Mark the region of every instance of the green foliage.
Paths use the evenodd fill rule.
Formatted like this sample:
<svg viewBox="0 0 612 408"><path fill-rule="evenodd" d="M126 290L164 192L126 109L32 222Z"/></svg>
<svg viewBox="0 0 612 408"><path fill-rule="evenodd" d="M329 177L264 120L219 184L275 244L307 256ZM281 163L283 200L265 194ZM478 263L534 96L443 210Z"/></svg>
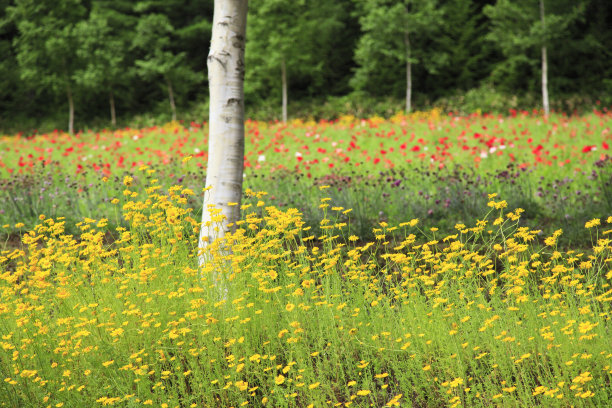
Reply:
<svg viewBox="0 0 612 408"><path fill-rule="evenodd" d="M141 76L147 79L164 78L169 77L173 79L189 73L184 63L185 53L174 53L170 48L174 32L174 28L166 16L162 14L148 14L139 19L132 45L133 48L141 53L141 57L135 60L136 72Z"/></svg>
<svg viewBox="0 0 612 408"><path fill-rule="evenodd" d="M157 13L152 13L141 16L138 22L132 44L132 48L138 52L139 56L135 61L135 72L144 79L149 81L163 79L163 85L168 91L174 118L174 90L183 91L198 81L198 76L185 61L186 53L174 51L172 45L175 40L175 30L171 23L166 15ZM137 5L136 10L142 9Z"/></svg>
<svg viewBox="0 0 612 408"><path fill-rule="evenodd" d="M484 12L491 21L491 29L486 38L495 43L500 49L506 58L495 66L492 72L492 76L495 82L510 87L520 81L520 77L533 77L533 71L538 72L539 54L540 47L546 46L549 50L549 66L554 67L556 59L555 54L556 46L563 48L561 42L571 43L573 39L569 36L571 25L577 22L583 15L586 1L559 0L544 2L545 8L545 16L543 22L540 13L540 2L522 0L518 1L498 0L494 5L489 5L484 8ZM532 81L528 88L534 89L538 81ZM551 82L555 83L555 76L551 74Z"/></svg>
<svg viewBox="0 0 612 408"><path fill-rule="evenodd" d="M441 99L436 102L436 105L442 108L446 111L451 111L464 113L477 112L487 112L504 113L511 109L527 108L532 107L534 101L528 101L505 94L494 88L489 84L484 84L479 87L471 89L466 92L461 92L456 95Z"/></svg>
<svg viewBox="0 0 612 408"><path fill-rule="evenodd" d="M292 115L334 118L342 113L329 110L334 106L347 107L347 113L383 113L406 96L406 61L412 63L413 103L421 109L468 101L460 110L466 111L477 105L503 110L517 101L536 101L540 83L538 76L541 43L549 44L549 84L553 109L591 109L597 99L604 105L612 104L612 28L612 3L605 0L546 0L546 26L540 23L538 1L414 0L299 0L251 0L249 10L246 51L246 108L260 117L277 118L281 89L281 62L285 60ZM183 119L191 115L190 107L207 104L206 67L214 0L62 0L56 1L0 0L0 124L1 129L64 128L67 92L73 92L80 124L107 125L110 91L115 96L123 125L135 118L167 118L169 90L171 87ZM502 96L503 101L468 102L491 87ZM406 47L405 34L410 41L410 53Z"/></svg>
<svg viewBox="0 0 612 408"><path fill-rule="evenodd" d="M37 86L49 88L57 93L64 92L73 82L73 75L79 67L79 62L74 52L78 47L77 24L84 18L86 11L80 0L62 0L54 2L40 2L32 0L16 0L14 6L8 8L9 12L19 31L19 35L14 39L21 77L37 90Z"/></svg>
<svg viewBox="0 0 612 408"><path fill-rule="evenodd" d="M81 86L91 91L98 91L102 89L111 90L118 85L130 81L127 72L129 60L128 49L129 43L127 39L129 34L126 25L134 23L136 19L121 16L121 22L116 21L117 14L115 10L105 8L103 2L95 2L88 19L78 23L75 29L78 40L77 56L83 61L83 66L75 73L75 80Z"/></svg>
<svg viewBox="0 0 612 408"><path fill-rule="evenodd" d="M352 84L357 89L366 89L372 73L377 71L381 64L380 60L392 61L392 65L398 62L403 68L407 62L414 64L421 64L427 72L434 73L447 62L446 52L441 51L427 52L425 44L435 37L443 22L443 13L438 4L437 0L406 0L402 1L376 0L363 0L359 2L362 14L359 20L364 34L360 39L355 52L356 60L359 64ZM402 83L396 76L394 83Z"/></svg>
<svg viewBox="0 0 612 408"><path fill-rule="evenodd" d="M491 62L496 60L493 45L485 39L486 34L490 29L489 22L482 13L482 6L471 0L447 2L444 6L443 22L438 33L426 47L444 50L446 62L442 69L437 70L422 78L423 88L428 94L430 99L448 95L448 89L455 89L460 93L477 87L488 79L490 71Z"/></svg>
<svg viewBox="0 0 612 408"><path fill-rule="evenodd" d="M280 97L281 63L285 63L289 83L294 84L296 88L305 88L303 94L312 94L320 90L325 83L327 57L334 54L337 43L334 39L339 36L344 26L342 19L343 11L340 2L331 2L324 0L301 1L283 0L252 0L250 4L247 30L245 96L252 100L266 99L273 88Z"/></svg>
<svg viewBox="0 0 612 408"><path fill-rule="evenodd" d="M81 62L75 52L78 48L78 39L77 24L85 17L86 9L80 0L62 0L55 2L41 2L29 0L16 0L14 6L8 7L8 13L15 23L19 33L14 39L21 79L35 92L42 88L56 95L63 94L67 97L69 108L69 131L73 132L74 116L74 93L75 73L81 67Z"/></svg>
<svg viewBox="0 0 612 408"><path fill-rule="evenodd" d="M2 0L0 3L0 54L2 57L0 60L0 78L4 78L0 83L0 113L0 120L4 119L3 113L10 109L12 104L22 102L19 97L20 88L24 89L20 79L19 70L14 69L17 64L15 53L11 43L11 38L17 34L16 28L11 18L7 13L7 8L12 2L9 0Z"/></svg>

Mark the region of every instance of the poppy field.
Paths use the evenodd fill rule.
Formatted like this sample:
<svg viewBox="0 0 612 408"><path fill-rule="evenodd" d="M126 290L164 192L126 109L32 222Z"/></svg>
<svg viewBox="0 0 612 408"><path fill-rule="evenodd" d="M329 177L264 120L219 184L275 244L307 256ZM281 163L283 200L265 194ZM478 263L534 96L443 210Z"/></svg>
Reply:
<svg viewBox="0 0 612 408"><path fill-rule="evenodd" d="M247 123L242 217L235 232L207 247L209 261L199 270L197 242L207 155L206 125L173 123L153 128L79 133L5 136L0 139L0 214L2 243L0 255L0 407L154 406L159 407L464 407L517 406L586 407L612 405L612 351L610 340L612 197L610 158L612 112L603 109L583 116L541 116L536 112L512 112L504 116L475 114L465 117L434 111L384 119L343 117L334 122Z"/></svg>
<svg viewBox="0 0 612 408"><path fill-rule="evenodd" d="M244 162L246 172L271 172L285 170L300 172L309 177L328 174L332 171L360 170L366 172L424 164L436 170L458 164L485 170L504 168L507 163L514 163L520 168L542 167L559 174L580 170L595 157L603 157L609 151L611 142L610 113L606 109L578 117L554 115L545 120L537 112L511 111L509 116L482 114L466 116L446 115L437 110L406 115L399 114L387 120L377 117L366 119L344 116L334 121L309 121L295 120L287 124L246 121L246 149ZM204 168L207 160L207 143L206 124L173 122L160 127L80 132L73 136L57 131L45 134L5 136L1 139L0 168L3 176L30 171L39 164L60 166L66 174L78 175L84 173L109 176L144 165L170 165L192 155L194 167Z"/></svg>
<svg viewBox="0 0 612 408"><path fill-rule="evenodd" d="M352 209L352 225L364 239L373 239L372 229L380 222L399 222L417 217L428 227L435 226L450 234L456 222L475 222L486 209L487 193L498 192L511 206L525 208L525 222L551 233L561 223L565 224L567 243L582 243L589 238L582 227L587 220L612 214L610 111L605 109L582 116L554 115L544 120L538 112L510 111L507 116L480 114L461 116L442 113L436 110L396 116L386 120L375 117L361 120L347 115L335 121L294 121L287 124L246 121L245 188L268 192L271 203L283 208L294 207L300 210L309 226L318 229L318 186L331 185L328 195L339 205ZM111 201L121 195L120 181L143 165L154 169L165 188L175 184L183 185L199 193L204 184L208 142L206 124L169 123L159 127L78 133L74 136L59 132L1 137L0 142L0 199L6 203L0 210L0 233L19 234L35 225L41 212L51 217L67 216L69 232L76 233L72 226L84 218L106 217L113 228L122 224ZM201 197L197 195L187 199L198 218L201 213Z"/></svg>

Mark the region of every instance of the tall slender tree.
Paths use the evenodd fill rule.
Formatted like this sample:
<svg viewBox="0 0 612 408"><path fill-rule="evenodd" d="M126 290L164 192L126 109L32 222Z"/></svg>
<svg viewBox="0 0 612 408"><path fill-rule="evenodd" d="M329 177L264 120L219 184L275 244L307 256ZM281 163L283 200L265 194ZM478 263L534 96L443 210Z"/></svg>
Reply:
<svg viewBox="0 0 612 408"><path fill-rule="evenodd" d="M278 84L272 87L280 89L281 99L281 117L283 122L287 121L288 111L289 81L308 83L320 81L326 63L321 57L328 54L333 43L343 26L341 5L327 0L253 0L249 21L249 43L246 56L247 64L251 67L247 74L248 89L251 93L264 92L269 88L268 83Z"/></svg>
<svg viewBox="0 0 612 408"><path fill-rule="evenodd" d="M529 50L539 49L539 60L540 64L542 104L545 116L549 114L550 109L548 84L549 58L548 51L552 45L558 44L559 40L569 33L569 26L583 15L585 0L556 0L545 5L545 0L541 0L537 3L530 0L498 0L495 4L484 7L484 13L491 19L492 28L487 37L498 45L506 58L499 67L503 71L521 64L528 64L536 62L529 58Z"/></svg>
<svg viewBox="0 0 612 408"><path fill-rule="evenodd" d="M68 103L68 131L73 134L74 128L75 104L75 86L74 75L79 66L79 60L75 52L78 47L76 32L76 25L83 20L86 14L86 9L80 0L59 0L51 2L42 2L35 0L15 0L14 6L9 8L9 12L19 31L19 35L14 41L22 79L40 87L49 89L56 94L64 93Z"/></svg>
<svg viewBox="0 0 612 408"><path fill-rule="evenodd" d="M209 125L209 155L206 178L206 189L203 205L202 225L199 240L200 266L204 266L207 260L204 251L207 245L216 239L223 237L229 231L234 229L240 215L244 159L244 84L245 67L244 60L248 0L215 0L211 45L208 57L208 67L210 102Z"/></svg>
<svg viewBox="0 0 612 408"><path fill-rule="evenodd" d="M210 41L214 4L213 0L139 0L135 2L131 0L132 7L139 19L151 15L164 15L172 28L170 32L161 34L160 38L170 39L162 45L164 50L174 55L183 55L179 65L180 72L171 73L172 90L176 100L176 104L181 104L181 100L207 99L207 94L201 92L206 79L206 58L202 58L203 54L208 52ZM168 96L168 88L167 81L154 72L152 77L140 76L148 82L152 79L162 79L163 90ZM139 49L136 54L137 60L146 59L146 50ZM120 0L104 0L114 2Z"/></svg>
<svg viewBox="0 0 612 408"><path fill-rule="evenodd" d="M490 73L491 61L494 57L494 45L484 38L489 29L489 20L483 15L481 2L476 0L457 0L444 4L444 24L427 45L428 49L444 50L445 64L434 74L427 77L426 85L435 93L435 98L454 92L464 92L477 87L480 81L487 78Z"/></svg>
<svg viewBox="0 0 612 408"><path fill-rule="evenodd" d="M78 23L75 29L78 40L77 56L83 61L80 68L75 72L75 81L83 88L96 93L103 90L108 98L110 111L111 125L116 126L116 108L115 99L118 87L129 80L130 74L128 67L128 57L129 43L125 28L117 22L117 11L106 8L104 2L94 2L93 6L88 19ZM122 16L121 21L127 20L128 16Z"/></svg>
<svg viewBox="0 0 612 408"><path fill-rule="evenodd" d="M176 84L184 85L197 82L197 76L185 61L186 53L173 51L172 42L175 30L167 16L159 13L144 14L139 18L132 44L133 48L142 54L135 62L137 74L148 80L162 79L162 83L166 90L173 121L177 119L176 106Z"/></svg>
<svg viewBox="0 0 612 408"><path fill-rule="evenodd" d="M542 30L543 36L541 46L541 75L542 97L544 113L548 116L550 112L549 100L548 91L548 69L547 46L545 38L546 32L546 26L545 11L544 0L539 0L540 15L540 19Z"/></svg>
<svg viewBox="0 0 612 408"><path fill-rule="evenodd" d="M442 11L437 0L358 0L362 9L360 23L364 33L359 42L356 51L356 59L360 66L357 70L353 82L354 86L358 89L364 87L369 75L376 70L378 61L381 57L390 59L403 64L405 68L405 112L410 112L412 108L413 78L413 65L421 63L429 70L434 70L437 63L445 57L441 54L427 54L418 46L432 36L441 23Z"/></svg>

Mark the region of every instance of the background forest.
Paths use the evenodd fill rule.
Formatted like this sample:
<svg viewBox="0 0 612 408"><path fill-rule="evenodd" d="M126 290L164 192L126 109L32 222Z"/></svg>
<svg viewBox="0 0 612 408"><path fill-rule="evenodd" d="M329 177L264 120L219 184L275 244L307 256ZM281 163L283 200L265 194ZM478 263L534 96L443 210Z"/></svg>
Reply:
<svg viewBox="0 0 612 408"><path fill-rule="evenodd" d="M612 3L606 0L546 0L546 29L540 23L540 2L533 0L402 0L250 0L246 52L247 75L245 86L248 118L282 119L281 101L284 88L290 117L332 118L340 113L388 116L405 108L422 109L434 106L453 111L506 111L510 108L540 107L540 45L548 48L549 90L552 110L572 111L592 108L598 102L606 106L612 104L612 11ZM213 0L152 0L148 1L106 0L0 0L0 129L6 133L14 130L67 128L69 113L74 111L76 129L122 124L146 125L169 119L205 120L208 115L206 58L210 41ZM407 89L407 66L410 73L411 89ZM412 105L406 106L407 91Z"/></svg>

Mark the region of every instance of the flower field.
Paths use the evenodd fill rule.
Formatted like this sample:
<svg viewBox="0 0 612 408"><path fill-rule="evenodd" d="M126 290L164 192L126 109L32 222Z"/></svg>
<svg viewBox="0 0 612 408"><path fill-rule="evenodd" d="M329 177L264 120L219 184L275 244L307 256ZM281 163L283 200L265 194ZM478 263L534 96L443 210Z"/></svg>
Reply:
<svg viewBox="0 0 612 408"><path fill-rule="evenodd" d="M245 162L245 195L236 232L208 247L210 261L198 271L197 242L206 160L206 126L196 124L85 133L6 136L0 140L3 248L0 254L0 407L154 406L159 407L371 407L612 406L612 352L610 336L612 198L610 179L611 114L605 110L580 117L551 116L548 120L528 112L514 112L504 117L481 115L458 117L434 111L384 120L344 118L334 122L277 124L248 122Z"/></svg>
<svg viewBox="0 0 612 408"><path fill-rule="evenodd" d="M358 170L365 172L423 164L435 169L460 164L486 170L501 169L513 162L520 168L544 167L555 173L564 174L581 169L595 157L604 157L612 143L610 127L611 113L605 109L582 117L553 116L546 121L537 113L512 111L509 117L476 114L465 116L443 115L440 111L418 112L408 116L398 115L388 120L376 117L363 120L348 116L335 121L307 122L295 120L286 125L252 121L246 122L246 141L245 168L247 173L295 170L308 176L325 175L334 169L339 171ZM187 156L194 156L193 166L204 168L207 160L207 137L205 124L192 123L188 125L170 123L164 126L141 129L124 129L116 131L82 132L72 136L60 132L38 135L5 136L1 141L0 174L27 173L40 163L60 165L67 174L93 173L109 176L144 165L170 165Z"/></svg>
<svg viewBox="0 0 612 408"><path fill-rule="evenodd" d="M353 225L364 238L373 239L372 228L382 221L396 223L419 217L427 227L436 226L449 233L457 221L472 223L486 210L486 194L495 191L508 200L509 206L526 208L525 221L550 233L562 222L567 226L566 236L570 242L589 240L582 227L587 220L612 214L610 111L606 109L583 116L552 115L547 121L536 113L511 111L509 116L473 115L466 117L442 114L438 111L415 113L407 117L399 115L388 120L373 118L365 120L345 116L334 122L292 122L287 125L249 121L246 125L245 187L268 192L270 203L283 208L294 207L300 209L309 227L318 228L318 186L332 185L328 195L339 205L353 209ZM79 133L73 137L61 132L38 135L3 136L0 140L0 199L8 203L0 209L0 223L8 234L21 233L34 226L40 213L53 217L68 217L67 229L83 218L106 217L113 228L121 225L111 201L122 194L119 181L145 164L155 170L164 188L178 183L199 192L204 183L207 154L206 124L186 124L170 123L160 127ZM188 202L199 218L202 197L195 197ZM15 223L23 223L26 228L15 228Z"/></svg>

